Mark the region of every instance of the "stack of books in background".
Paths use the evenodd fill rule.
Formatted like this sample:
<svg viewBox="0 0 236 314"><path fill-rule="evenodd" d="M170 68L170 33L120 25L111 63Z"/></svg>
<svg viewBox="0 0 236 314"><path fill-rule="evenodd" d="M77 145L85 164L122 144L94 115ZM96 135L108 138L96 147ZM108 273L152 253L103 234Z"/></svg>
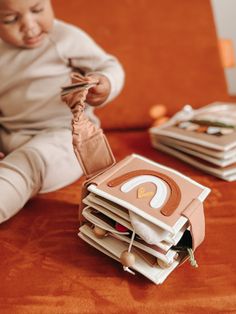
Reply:
<svg viewBox="0 0 236 314"><path fill-rule="evenodd" d="M192 109L188 104L179 112L164 124L158 127L154 127L150 128L150 132L151 142L154 148L174 156L206 172L228 181L234 181L236 178L236 104L219 102L215 102L211 104L196 110Z"/></svg>

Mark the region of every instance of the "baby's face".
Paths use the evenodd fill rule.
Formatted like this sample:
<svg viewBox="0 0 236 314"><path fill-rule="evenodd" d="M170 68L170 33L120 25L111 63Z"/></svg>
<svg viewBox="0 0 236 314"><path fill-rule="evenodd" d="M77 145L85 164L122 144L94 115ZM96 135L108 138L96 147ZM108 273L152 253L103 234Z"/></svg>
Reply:
<svg viewBox="0 0 236 314"><path fill-rule="evenodd" d="M53 26L53 20L54 16L50 0L0 0L0 38L7 43L14 46L24 48L35 48L40 46L43 42L48 33L50 32Z"/></svg>

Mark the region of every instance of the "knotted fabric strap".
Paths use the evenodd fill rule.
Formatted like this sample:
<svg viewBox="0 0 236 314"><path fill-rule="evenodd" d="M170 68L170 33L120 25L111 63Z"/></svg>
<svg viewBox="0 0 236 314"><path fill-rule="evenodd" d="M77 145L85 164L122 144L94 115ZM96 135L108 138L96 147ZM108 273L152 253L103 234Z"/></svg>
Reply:
<svg viewBox="0 0 236 314"><path fill-rule="evenodd" d="M62 100L66 102L70 109L73 115L72 124L72 142L75 154L87 178L99 173L111 167L116 162L108 142L101 128L94 125L87 117L84 112L86 97L89 89L97 84L97 81L90 77L84 77L76 73L72 73L72 84L62 88Z"/></svg>

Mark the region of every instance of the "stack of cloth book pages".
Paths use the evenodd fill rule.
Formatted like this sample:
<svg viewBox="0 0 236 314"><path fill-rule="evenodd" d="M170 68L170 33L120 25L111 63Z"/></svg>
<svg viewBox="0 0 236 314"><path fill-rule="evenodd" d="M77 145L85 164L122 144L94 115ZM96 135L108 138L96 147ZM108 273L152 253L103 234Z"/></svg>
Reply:
<svg viewBox="0 0 236 314"><path fill-rule="evenodd" d="M192 109L188 104L179 112L164 124L158 127L153 127L149 130L152 146L159 150L167 153L180 159L189 164L215 176L228 181L234 181L236 178L236 104L232 103L215 102L196 110Z"/></svg>

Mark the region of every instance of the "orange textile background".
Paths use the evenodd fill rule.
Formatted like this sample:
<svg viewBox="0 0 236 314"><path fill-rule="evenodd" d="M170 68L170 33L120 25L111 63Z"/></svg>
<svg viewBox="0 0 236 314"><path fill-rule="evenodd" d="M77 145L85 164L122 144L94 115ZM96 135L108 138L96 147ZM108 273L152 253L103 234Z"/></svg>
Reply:
<svg viewBox="0 0 236 314"><path fill-rule="evenodd" d="M151 121L147 110L155 104L165 104L168 108L168 113L172 114L181 108L184 104L188 103L196 107L201 106L213 101L226 98L226 87L224 79L223 70L219 65L220 59L212 14L209 1L203 0L194 1L184 0L175 1L171 0L119 0L115 1L105 0L76 1L54 0L55 8L57 17L79 26L89 33L105 50L117 56L123 65L126 73L126 80L125 87L121 95L111 104L99 110L98 114L102 121L103 128L124 128L145 127L149 125Z"/></svg>
<svg viewBox="0 0 236 314"><path fill-rule="evenodd" d="M115 101L98 111L116 159L119 160L134 152L177 170L211 189L211 192L205 203L206 229L206 239L196 251L196 257L199 267L195 270L187 262L173 272L161 286L156 286L138 273L134 276L123 271L122 265L97 251L78 238L78 207L82 182L84 178L67 187L55 192L37 196L30 200L18 214L7 222L0 225L0 314L77 314L84 313L105 314L109 313L142 314L189 314L236 313L236 256L235 252L236 234L236 182L226 182L206 174L151 147L147 131L139 128L149 126L151 121L147 110L156 103L167 104L170 115L187 103L197 106L216 100L227 100L226 87L218 47L210 4L208 0L191 1L187 0L102 0L98 1L72 0L53 0L57 17L80 26L92 35L106 50L119 58L126 71L126 85L120 96Z"/></svg>

